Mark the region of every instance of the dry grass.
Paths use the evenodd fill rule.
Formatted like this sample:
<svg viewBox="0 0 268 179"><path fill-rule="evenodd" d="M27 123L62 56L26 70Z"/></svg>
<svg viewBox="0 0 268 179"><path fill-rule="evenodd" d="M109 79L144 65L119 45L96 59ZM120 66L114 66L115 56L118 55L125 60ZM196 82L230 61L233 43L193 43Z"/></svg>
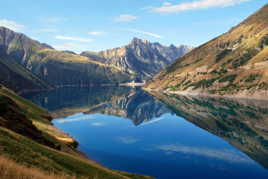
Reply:
<svg viewBox="0 0 268 179"><path fill-rule="evenodd" d="M0 178L7 179L74 179L76 178L64 175L47 174L37 169L33 168L27 168L18 164L13 161L3 157L0 157Z"/></svg>

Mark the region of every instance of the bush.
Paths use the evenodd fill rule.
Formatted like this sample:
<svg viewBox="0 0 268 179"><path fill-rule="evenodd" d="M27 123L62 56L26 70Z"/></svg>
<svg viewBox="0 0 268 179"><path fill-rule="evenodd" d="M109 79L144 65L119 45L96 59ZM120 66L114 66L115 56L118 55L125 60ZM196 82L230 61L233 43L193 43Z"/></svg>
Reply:
<svg viewBox="0 0 268 179"><path fill-rule="evenodd" d="M268 34L266 34L261 40L259 46L259 47L263 49L264 47L268 45Z"/></svg>
<svg viewBox="0 0 268 179"><path fill-rule="evenodd" d="M224 77L219 80L220 83L227 82L234 82L235 78L236 80L237 74L232 74L234 75L228 75Z"/></svg>
<svg viewBox="0 0 268 179"><path fill-rule="evenodd" d="M260 78L260 75L258 74L252 74L246 78L245 82L248 82L249 83L254 81L259 78Z"/></svg>
<svg viewBox="0 0 268 179"><path fill-rule="evenodd" d="M212 84L219 78L214 78L210 79L207 79L201 80L197 82L192 83L190 86L194 86L195 88L196 89L201 87L202 88L210 88L208 87L212 86Z"/></svg>
<svg viewBox="0 0 268 179"><path fill-rule="evenodd" d="M233 91L238 89L240 88L236 85L234 84L230 84L220 89L220 91L224 91L222 92L226 91L225 92L229 91Z"/></svg>
<svg viewBox="0 0 268 179"><path fill-rule="evenodd" d="M232 66L233 68L237 68L241 66L246 64L251 58L258 54L258 51L255 49L248 49L246 53L244 55L232 62Z"/></svg>
<svg viewBox="0 0 268 179"><path fill-rule="evenodd" d="M229 49L226 49L220 52L220 53L216 55L215 61L218 62L225 57L230 53L233 51Z"/></svg>

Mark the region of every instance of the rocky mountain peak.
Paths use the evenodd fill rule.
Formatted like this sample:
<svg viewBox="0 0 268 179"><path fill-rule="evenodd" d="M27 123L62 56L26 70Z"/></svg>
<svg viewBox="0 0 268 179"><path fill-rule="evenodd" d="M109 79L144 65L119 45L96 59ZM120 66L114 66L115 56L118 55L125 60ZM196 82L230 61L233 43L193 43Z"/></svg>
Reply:
<svg viewBox="0 0 268 179"><path fill-rule="evenodd" d="M131 44L138 44L136 45L143 44L148 44L151 42L147 40L143 40L136 37L134 37L131 42Z"/></svg>
<svg viewBox="0 0 268 179"><path fill-rule="evenodd" d="M191 50L191 48L187 49L174 46L173 44L172 47L162 45L158 42L152 43L147 40L143 40L136 37L135 36L129 44L122 47L103 51L93 54L90 52L84 52L80 54L87 57L88 57L106 64L115 66L123 71L133 75L137 79L149 79L175 60Z"/></svg>
<svg viewBox="0 0 268 179"><path fill-rule="evenodd" d="M178 48L173 44L172 43L169 47L173 49Z"/></svg>
<svg viewBox="0 0 268 179"><path fill-rule="evenodd" d="M12 46L13 49L13 46L21 46L25 47L22 49L27 49L33 46L35 46L39 48L46 48L52 49L54 48L45 43L41 43L37 41L32 39L21 33L14 32L14 31L10 29L3 26L0 26L0 44L2 47L3 48L9 48L9 46ZM15 44L17 45L14 45Z"/></svg>

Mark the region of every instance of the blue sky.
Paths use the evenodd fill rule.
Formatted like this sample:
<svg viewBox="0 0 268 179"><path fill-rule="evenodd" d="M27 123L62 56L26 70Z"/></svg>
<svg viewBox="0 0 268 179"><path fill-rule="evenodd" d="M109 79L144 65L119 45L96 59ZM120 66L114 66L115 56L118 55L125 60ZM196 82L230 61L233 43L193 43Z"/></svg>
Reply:
<svg viewBox="0 0 268 179"><path fill-rule="evenodd" d="M225 32L256 11L268 2L265 0L75 0L6 0L2 0L1 4L0 21L0 26L6 26L16 31L24 33L32 38L51 45L58 49L72 50L76 52L80 52L86 50L97 51L110 48L118 47L129 43L133 37L149 40L153 42L159 42L166 45L173 44L178 45L183 44L197 46Z"/></svg>

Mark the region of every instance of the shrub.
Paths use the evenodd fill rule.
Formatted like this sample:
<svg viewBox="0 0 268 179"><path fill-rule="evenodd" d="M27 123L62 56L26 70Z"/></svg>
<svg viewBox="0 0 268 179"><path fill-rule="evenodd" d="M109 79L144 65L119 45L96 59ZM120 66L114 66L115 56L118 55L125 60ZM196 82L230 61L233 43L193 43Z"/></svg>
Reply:
<svg viewBox="0 0 268 179"><path fill-rule="evenodd" d="M204 79L197 82L192 83L190 86L194 86L195 88L196 89L201 87L202 88L210 88L208 87L212 86L212 84L219 78L213 78L211 79Z"/></svg>
<svg viewBox="0 0 268 179"><path fill-rule="evenodd" d="M220 53L216 55L215 61L218 62L225 57L230 53L233 51L229 49L226 49L220 52Z"/></svg>
<svg viewBox="0 0 268 179"><path fill-rule="evenodd" d="M224 92L236 90L240 88L235 84L230 84L220 89L220 91L226 91Z"/></svg>
<svg viewBox="0 0 268 179"><path fill-rule="evenodd" d="M234 74L232 75L228 75L224 77L219 80L220 83L227 82L232 82L236 79L237 75L238 74Z"/></svg>
<svg viewBox="0 0 268 179"><path fill-rule="evenodd" d="M263 48L268 45L268 34L266 34L261 40L259 46L261 48Z"/></svg>
<svg viewBox="0 0 268 179"><path fill-rule="evenodd" d="M248 76L245 80L245 82L248 82L249 83L254 81L260 77L260 74L252 74Z"/></svg>
<svg viewBox="0 0 268 179"><path fill-rule="evenodd" d="M237 68L241 66L246 64L251 58L258 54L258 51L255 49L248 49L246 53L234 61L232 62L232 66L233 68Z"/></svg>

